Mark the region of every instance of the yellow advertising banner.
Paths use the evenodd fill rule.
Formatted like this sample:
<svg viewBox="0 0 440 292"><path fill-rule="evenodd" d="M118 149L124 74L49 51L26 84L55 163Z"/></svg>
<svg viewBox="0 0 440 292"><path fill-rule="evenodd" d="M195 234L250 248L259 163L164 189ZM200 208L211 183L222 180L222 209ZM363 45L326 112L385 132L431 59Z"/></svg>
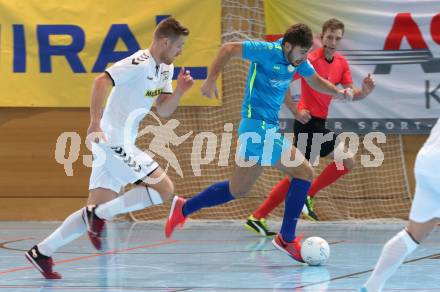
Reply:
<svg viewBox="0 0 440 292"><path fill-rule="evenodd" d="M161 20L171 15L191 30L182 54L175 61L174 80L182 65L190 71L195 80L195 86L182 98L181 105L196 106L216 106L221 104L220 100L203 97L200 92L200 87L207 74L208 66L216 55L221 39L221 0L169 0L165 1L145 0L129 0L69 1L49 0L44 1L27 0L23 1L0 1L0 43L1 93L0 106L13 107L84 107L89 105L91 87L94 78L115 62L130 55L140 49L148 48L151 42L155 26Z"/></svg>
<svg viewBox="0 0 440 292"><path fill-rule="evenodd" d="M328 11L330 6L335 6L331 3L321 2L317 3L304 0L268 0L264 2L266 31L267 39L271 41L281 37L289 26L300 22L309 25L314 33L320 33L322 22L331 17L331 15Z"/></svg>

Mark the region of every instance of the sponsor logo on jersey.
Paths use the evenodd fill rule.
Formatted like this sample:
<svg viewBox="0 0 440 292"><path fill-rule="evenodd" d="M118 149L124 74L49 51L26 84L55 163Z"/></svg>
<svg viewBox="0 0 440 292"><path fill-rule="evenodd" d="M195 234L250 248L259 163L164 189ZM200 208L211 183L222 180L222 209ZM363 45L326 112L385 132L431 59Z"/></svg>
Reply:
<svg viewBox="0 0 440 292"><path fill-rule="evenodd" d="M148 53L147 55L144 51L144 53L141 53L143 54L137 57L132 59L132 64L135 65L139 65L140 63L145 61L149 59Z"/></svg>
<svg viewBox="0 0 440 292"><path fill-rule="evenodd" d="M163 80L164 81L169 80L170 76L170 72L168 71L164 71L162 72L161 73L161 77Z"/></svg>
<svg viewBox="0 0 440 292"><path fill-rule="evenodd" d="M274 88L283 89L287 86L288 86L291 81L291 79L274 79L270 79L269 82L270 86Z"/></svg>
<svg viewBox="0 0 440 292"><path fill-rule="evenodd" d="M161 89L147 90L145 93L145 97L155 97L161 94L163 90L163 88L159 88Z"/></svg>

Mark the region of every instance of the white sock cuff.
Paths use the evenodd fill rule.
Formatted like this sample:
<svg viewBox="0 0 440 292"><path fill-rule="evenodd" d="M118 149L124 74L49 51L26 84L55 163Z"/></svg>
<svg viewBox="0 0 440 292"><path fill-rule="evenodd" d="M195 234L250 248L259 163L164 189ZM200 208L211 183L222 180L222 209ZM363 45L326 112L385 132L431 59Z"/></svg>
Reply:
<svg viewBox="0 0 440 292"><path fill-rule="evenodd" d="M399 233L399 238L400 236L403 240L407 248L407 255L408 255L413 252L417 248L419 244L414 240L406 229L404 229L400 232Z"/></svg>
<svg viewBox="0 0 440 292"><path fill-rule="evenodd" d="M150 199L150 200L152 203L152 205L158 205L163 203L163 200L159 192L154 189L150 187L146 187L146 190Z"/></svg>

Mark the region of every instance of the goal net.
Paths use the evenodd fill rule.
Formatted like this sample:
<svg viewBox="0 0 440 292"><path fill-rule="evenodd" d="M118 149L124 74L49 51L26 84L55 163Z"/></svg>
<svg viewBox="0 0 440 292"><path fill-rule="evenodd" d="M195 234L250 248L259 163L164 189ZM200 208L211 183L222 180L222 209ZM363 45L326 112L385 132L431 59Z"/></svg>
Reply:
<svg viewBox="0 0 440 292"><path fill-rule="evenodd" d="M411 202L403 157L401 136L387 135L387 144L378 144L386 157L381 167L373 168L362 167L359 162L359 154L369 154L361 145L357 157L357 167L334 184L317 194L316 211L322 220L366 219L379 218L406 218ZM170 167L168 173L174 183L176 194L185 197L191 197L213 183L228 179L235 165L236 132L240 118L241 106L249 66L247 62L235 58L226 67L223 73L223 105L219 107L179 107L172 118L179 120L180 124L175 133L180 136L192 131L196 134L205 131L214 132L219 139L225 131L224 127L228 122L233 124L233 137L228 166L219 166L220 141L217 141L216 156L212 162L201 167L201 176L195 175L191 163L191 156L193 145L193 139L188 139L177 147L170 146L171 150L175 153L183 173L182 178ZM222 42L241 41L248 39L263 40L265 32L263 0L222 0ZM224 205L199 211L190 217L194 219L244 219L261 204L272 188L283 176L275 169L265 169L250 193L246 198L238 199ZM147 220L166 218L170 205L170 200L164 204L129 214L133 220ZM148 149L151 136L146 135L137 140L138 146L142 149ZM284 208L284 203L270 215L272 219L281 219ZM319 166L314 169L317 176L328 163L330 159L321 159ZM167 165L166 161L157 156L155 158L163 168ZM158 123L149 117L142 123ZM215 155L204 150L203 155Z"/></svg>

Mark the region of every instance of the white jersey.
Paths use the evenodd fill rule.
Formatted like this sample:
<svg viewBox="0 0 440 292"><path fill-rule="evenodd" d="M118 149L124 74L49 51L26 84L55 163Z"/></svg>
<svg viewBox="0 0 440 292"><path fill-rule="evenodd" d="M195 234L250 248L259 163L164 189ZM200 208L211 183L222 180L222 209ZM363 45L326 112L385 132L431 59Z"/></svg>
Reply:
<svg viewBox="0 0 440 292"><path fill-rule="evenodd" d="M440 177L440 173L438 171L438 165L440 165L440 118L432 129L430 135L418 153L415 165L415 172L425 175L429 176Z"/></svg>
<svg viewBox="0 0 440 292"><path fill-rule="evenodd" d="M146 50L141 50L126 58L114 64L105 71L113 80L114 86L107 101L101 121L101 127L108 140L108 144L115 145L134 144L141 120L147 115L158 96L163 93L171 94L173 92L172 87L173 65L157 64L147 48Z"/></svg>
<svg viewBox="0 0 440 292"><path fill-rule="evenodd" d="M430 133L430 135L427 140L424 144L422 150L422 151L437 152L440 154L440 118L432 129Z"/></svg>
<svg viewBox="0 0 440 292"><path fill-rule="evenodd" d="M440 120L438 120L436 124L432 129L429 137L419 152L416 159L415 166L416 189L410 213L410 219L416 222L426 222L434 218L440 218L440 174L437 167L440 165Z"/></svg>

